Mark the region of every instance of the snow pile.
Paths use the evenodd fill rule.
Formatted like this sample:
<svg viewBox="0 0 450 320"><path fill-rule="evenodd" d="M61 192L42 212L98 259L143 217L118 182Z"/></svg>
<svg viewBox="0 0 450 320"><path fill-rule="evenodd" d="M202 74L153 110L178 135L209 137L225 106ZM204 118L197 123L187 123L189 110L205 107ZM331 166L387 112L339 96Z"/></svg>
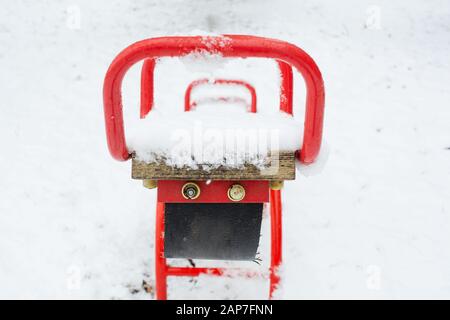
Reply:
<svg viewBox="0 0 450 320"><path fill-rule="evenodd" d="M203 40L213 53L199 51L180 57L158 59L155 70L155 101L152 111L143 119L137 119L134 113L125 117L127 147L139 160L147 162L162 161L169 165L180 167L200 168L207 170L221 166L232 168L240 168L245 164L252 164L261 169L270 165L267 156L280 151L294 151L299 149L302 143L303 125L300 120L279 111L280 97L280 73L277 65L273 60L257 58L244 59L240 58L223 58L220 54L214 53L214 48L225 46L228 42L226 37L203 36ZM256 105L257 113L250 113L251 94L248 88L236 83L214 83L215 80L243 81L255 89L257 98ZM191 112L184 112L185 93L190 83L201 81L191 90ZM132 105L138 102L124 96L124 105Z"/></svg>
<svg viewBox="0 0 450 320"><path fill-rule="evenodd" d="M214 168L220 166L237 168L241 167L246 163L251 163L261 168L268 165L266 161L268 154L280 151L294 151L300 148L301 143L302 125L286 114L281 113L270 116L247 112L240 104L219 103L203 106L197 110L189 112L181 112L171 115L165 115L155 110L149 113L148 117L133 124L127 134L127 142L129 150L135 153L137 159L146 162L160 161L162 159L169 165L180 167L186 166L197 169L200 163L203 169Z"/></svg>

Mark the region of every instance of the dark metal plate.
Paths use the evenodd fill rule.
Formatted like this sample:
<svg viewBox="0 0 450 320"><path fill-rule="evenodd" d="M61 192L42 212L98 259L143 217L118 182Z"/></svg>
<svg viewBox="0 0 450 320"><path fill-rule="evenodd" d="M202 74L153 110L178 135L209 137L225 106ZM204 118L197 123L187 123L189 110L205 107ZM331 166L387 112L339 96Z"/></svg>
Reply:
<svg viewBox="0 0 450 320"><path fill-rule="evenodd" d="M224 260L254 260L259 242L263 207L263 203L165 203L165 258L178 258Z"/></svg>

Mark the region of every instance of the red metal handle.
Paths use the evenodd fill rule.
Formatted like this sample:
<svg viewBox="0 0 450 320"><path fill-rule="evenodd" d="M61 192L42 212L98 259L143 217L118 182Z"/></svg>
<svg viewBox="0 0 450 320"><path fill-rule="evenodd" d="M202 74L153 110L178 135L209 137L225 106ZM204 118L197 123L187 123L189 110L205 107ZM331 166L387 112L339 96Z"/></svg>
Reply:
<svg viewBox="0 0 450 320"><path fill-rule="evenodd" d="M199 86L207 84L220 85L237 85L246 88L249 92L251 96L250 112L256 113L257 107L257 102L256 91L254 87L250 84L246 82L241 80L223 79L216 79L210 82L209 79L199 79L201 80L196 80L190 83L185 93L185 111L190 111L191 107L197 104L191 102L191 94L194 89ZM227 100L227 98L219 98L222 100Z"/></svg>
<svg viewBox="0 0 450 320"><path fill-rule="evenodd" d="M136 43L123 50L112 62L105 76L103 91L105 120L108 145L110 152L115 159L123 161L127 160L130 156L126 146L123 123L121 89L123 77L129 68L139 61L146 59L154 60L159 57L169 57L182 56L194 52L205 52L213 54L219 54L225 57L252 57L271 58L296 68L302 75L305 81L307 90L306 99L306 108L303 143L299 155L300 161L306 164L312 163L317 156L320 149L323 124L324 102L324 86L320 71L311 57L301 49L289 43L283 41L253 36L235 35L226 35L221 37L206 37L202 36L182 37L165 37L148 39ZM292 91L284 94L291 95ZM289 80L283 79L284 82Z"/></svg>
<svg viewBox="0 0 450 320"><path fill-rule="evenodd" d="M154 101L154 72L156 64L156 59L146 59L141 70L141 89L140 112L140 117L143 118L151 111ZM280 94L280 110L289 114L293 115L293 76L292 67L288 64L279 60L278 65L281 77ZM256 92L252 86L253 89L251 93L255 92L254 105L256 111ZM186 97L185 95L185 112L186 110ZM253 101L252 103L252 111L253 109Z"/></svg>

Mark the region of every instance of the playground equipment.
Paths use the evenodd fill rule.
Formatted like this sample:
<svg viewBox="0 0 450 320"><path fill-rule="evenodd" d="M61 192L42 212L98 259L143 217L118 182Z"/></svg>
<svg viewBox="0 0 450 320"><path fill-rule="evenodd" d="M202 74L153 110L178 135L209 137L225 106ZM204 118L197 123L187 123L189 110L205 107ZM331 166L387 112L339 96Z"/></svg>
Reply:
<svg viewBox="0 0 450 320"><path fill-rule="evenodd" d="M301 49L287 42L254 36L227 35L218 37L191 36L187 37L163 37L144 40L131 45L120 53L111 64L106 74L103 89L105 121L109 151L116 160L123 161L132 158L132 178L144 180L144 186L157 189L156 232L155 247L156 293L157 299L167 299L167 276L197 276L204 273L219 276L238 275L251 277L260 275L251 270L237 270L231 273L225 268L175 267L167 264L167 258L207 259L211 260L254 260L259 242L263 203L270 203L271 240L271 259L269 273L271 298L279 283L278 268L282 261L282 217L281 192L283 181L295 179L295 158L305 164L311 164L318 155L321 143L324 107L324 87L320 71L311 57ZM144 118L153 108L154 70L158 58L183 56L195 52L203 52L220 55L226 58L253 57L273 59L277 61L281 76L280 111L293 115L292 101L293 97L293 66L303 76L307 89L303 141L301 149L294 152L281 152L276 156L280 168L275 172L265 172L251 165L246 165L243 169L223 168L208 170L171 167L164 163L146 163L133 158L126 145L123 122L121 88L123 78L129 68L139 61L144 60L141 75L141 96L140 117ZM196 104L191 98L192 89L205 84L242 86L248 90L251 97L250 112L257 112L256 92L252 85L241 80L227 79L200 79L190 84L186 90L184 111L190 111ZM218 97L223 101L229 101L231 97Z"/></svg>

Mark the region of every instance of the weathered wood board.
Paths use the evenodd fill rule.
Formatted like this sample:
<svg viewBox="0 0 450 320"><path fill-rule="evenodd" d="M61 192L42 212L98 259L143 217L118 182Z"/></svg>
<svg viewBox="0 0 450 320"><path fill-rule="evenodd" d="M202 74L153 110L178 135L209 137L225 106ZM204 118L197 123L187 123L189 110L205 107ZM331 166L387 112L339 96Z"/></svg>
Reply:
<svg viewBox="0 0 450 320"><path fill-rule="evenodd" d="M287 152L284 151L268 157L266 166L262 169L252 164L246 164L241 168L219 167L212 169L202 169L202 165L198 165L199 169L194 169L187 167L176 167L168 165L163 160L149 163L137 160L133 156L132 163L132 179L139 179L164 180L254 180L295 180L295 153L291 151Z"/></svg>

